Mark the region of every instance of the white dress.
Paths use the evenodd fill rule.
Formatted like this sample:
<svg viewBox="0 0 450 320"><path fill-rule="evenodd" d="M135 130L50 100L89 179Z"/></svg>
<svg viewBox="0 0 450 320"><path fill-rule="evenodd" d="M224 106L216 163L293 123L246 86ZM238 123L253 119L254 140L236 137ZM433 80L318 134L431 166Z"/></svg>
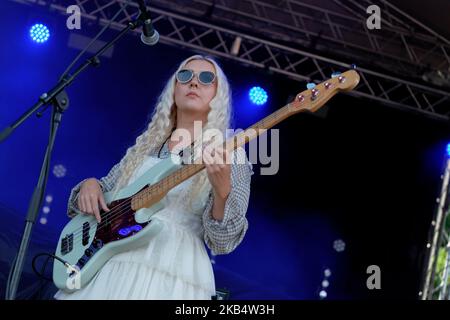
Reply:
<svg viewBox="0 0 450 320"><path fill-rule="evenodd" d="M190 299L209 299L216 294L214 276L211 262L203 241L202 216L206 204L207 194L197 198L193 205L193 209L189 213L185 208L185 193L191 184L194 176L170 190L163 201L166 206L152 217L162 220L163 228L146 246L115 255L100 270L87 286L73 293L56 292L55 299L104 299L137 300L146 299L151 300ZM141 167L135 171L129 182L130 185L147 170L161 160L154 156L147 156Z"/></svg>

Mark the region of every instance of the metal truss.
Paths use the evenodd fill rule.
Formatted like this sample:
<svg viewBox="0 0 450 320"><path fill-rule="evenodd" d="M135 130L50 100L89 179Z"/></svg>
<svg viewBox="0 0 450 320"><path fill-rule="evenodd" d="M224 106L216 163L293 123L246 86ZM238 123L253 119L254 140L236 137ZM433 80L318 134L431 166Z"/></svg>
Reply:
<svg viewBox="0 0 450 320"><path fill-rule="evenodd" d="M450 273L450 205L449 197L450 167L450 156L446 162L444 174L441 176L442 182L440 197L436 200L438 204L435 216L432 221L428 239L426 263L423 274L422 285L422 289L419 293L421 300L450 300L450 283L449 279Z"/></svg>
<svg viewBox="0 0 450 320"><path fill-rule="evenodd" d="M180 13L221 23L240 31L250 32L278 42L282 40L294 47L313 48L322 52L333 53L362 64L362 62L380 66L389 71L394 71L398 74L414 77L429 69L450 72L450 41L406 14L385 0L316 0L312 1L282 0L151 0L151 4ZM366 9L373 4L380 6L381 30L368 30L366 22L369 16Z"/></svg>
<svg viewBox="0 0 450 320"><path fill-rule="evenodd" d="M258 16L267 18L268 14L264 9L275 1L241 0L243 1L217 0L213 10L198 10L197 5L211 5L210 1L198 0L183 1L179 0L168 1L162 0L151 1L159 7L149 6L154 25L160 34L160 42L234 60L246 65L264 69L270 72L277 73L296 80L320 82L330 77L332 72L343 71L353 66L349 63L335 58L327 57L323 54L316 54L307 49L300 49L289 40L291 33L280 30L275 40L268 40L262 37L254 36L259 32L246 31L245 23L236 18L233 29L218 25L226 19L234 19L232 15L221 14L221 20L216 18L215 10L225 8L244 14L248 10L258 11ZM450 113L450 92L389 74L358 66L361 77L360 85L348 94L375 100L393 106L448 120ZM294 10L294 6L303 6L312 10L322 11L322 16L308 14L309 19L320 24L326 21L332 26L335 34L329 40L335 41L337 46L346 47L358 47L368 55L371 49L353 39L344 37L344 31L353 27L341 25L332 19L346 20L348 16L291 0L276 1L276 8L289 8L289 14L298 22L293 24L299 30L310 23L306 21L305 10ZM66 15L66 8L70 5L76 4L80 7L83 19L105 25L127 0L11 0L21 3L44 6ZM123 28L130 19L137 14L138 4L131 2L120 18L110 26L118 30ZM420 50L409 46L409 42L402 41L410 48L416 63L434 60L434 51L419 56ZM253 24L247 13L246 18L248 26L254 30L260 30L263 25L266 31L269 25L280 25L268 18L259 25ZM365 34L381 50L388 49L390 44L366 32ZM402 30L398 20L393 13L389 20L393 30ZM312 31L304 32L304 40L299 37L298 41L311 41L316 36ZM408 59L406 54L390 57L398 60L397 66ZM185 4L183 14L176 13L174 8L179 10L181 3ZM421 39L432 39L431 35L420 34ZM353 17L354 23L361 27L361 21ZM191 13L196 10L201 11L201 16ZM171 8L160 8L163 3L167 4ZM280 20L288 24L287 16ZM443 44L445 49L442 53L447 54L447 47ZM271 32L282 29L271 28ZM343 0L333 0L333 2L343 2ZM328 35L324 33L321 39ZM390 43L396 43L393 38Z"/></svg>

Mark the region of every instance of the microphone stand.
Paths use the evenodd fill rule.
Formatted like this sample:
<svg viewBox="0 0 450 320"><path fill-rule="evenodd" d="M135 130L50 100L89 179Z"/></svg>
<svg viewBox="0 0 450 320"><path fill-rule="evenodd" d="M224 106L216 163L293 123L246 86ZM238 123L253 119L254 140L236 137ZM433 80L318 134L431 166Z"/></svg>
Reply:
<svg viewBox="0 0 450 320"><path fill-rule="evenodd" d="M20 125L32 114L37 111L40 107L44 106L43 110L37 113L37 117L41 117L43 112L52 104L52 110L50 135L39 178L37 185L34 190L29 206L24 229L19 250L11 268L7 283L6 294L6 300L13 300L16 298L17 290L22 272L26 254L29 244L33 226L36 220L38 211L42 203L43 197L46 187L48 176L51 156L57 131L62 119L62 114L66 111L69 106L69 99L65 90L75 79L79 74L91 65L97 67L100 63L99 56L102 54L123 37L129 30L133 30L139 26L142 26L147 14L142 12L135 21L130 21L126 27L114 38L110 42L106 44L95 54L76 69L73 75L63 75L57 84L49 91L41 95L37 103L35 104L15 122L0 132L0 143L4 140Z"/></svg>

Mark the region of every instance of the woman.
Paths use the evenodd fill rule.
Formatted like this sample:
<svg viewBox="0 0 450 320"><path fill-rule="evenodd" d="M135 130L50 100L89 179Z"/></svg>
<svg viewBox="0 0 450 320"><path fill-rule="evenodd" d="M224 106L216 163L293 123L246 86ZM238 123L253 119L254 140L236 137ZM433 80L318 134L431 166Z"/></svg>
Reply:
<svg viewBox="0 0 450 320"><path fill-rule="evenodd" d="M118 254L111 258L85 287L71 294L60 291L54 297L58 299L211 299L215 294L214 274L203 240L214 254L226 254L234 250L241 242L248 228L248 222L245 216L248 205L252 167L248 161L244 149L239 148L229 154L225 149L208 147L201 153L206 169L202 171L172 189L163 200L165 207L152 217L163 222L163 229L143 247ZM148 127L136 140L136 144L128 149L121 161L113 167L106 177L100 179L90 178L83 181L73 188L69 198L68 213L73 218L75 210L94 215L100 221L100 208L109 211L103 197L104 192L117 191L130 184L160 160L168 157L191 144L189 140L176 141L175 130L187 130L195 140L198 135L194 130L194 121L201 121L203 131L214 128L225 134L230 125L231 95L228 82L221 68L211 58L195 55L183 61L167 83L159 99Z"/></svg>

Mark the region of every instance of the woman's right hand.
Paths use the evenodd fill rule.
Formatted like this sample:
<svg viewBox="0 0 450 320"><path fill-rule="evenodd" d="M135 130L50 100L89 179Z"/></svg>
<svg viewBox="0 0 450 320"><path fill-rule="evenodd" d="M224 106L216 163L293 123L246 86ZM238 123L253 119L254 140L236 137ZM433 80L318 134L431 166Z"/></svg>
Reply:
<svg viewBox="0 0 450 320"><path fill-rule="evenodd" d="M101 222L101 217L100 215L99 204L104 211L110 211L105 202L103 194L101 187L98 182L96 178L90 178L85 181L81 186L78 197L77 203L79 210L87 214L94 215L99 223Z"/></svg>

